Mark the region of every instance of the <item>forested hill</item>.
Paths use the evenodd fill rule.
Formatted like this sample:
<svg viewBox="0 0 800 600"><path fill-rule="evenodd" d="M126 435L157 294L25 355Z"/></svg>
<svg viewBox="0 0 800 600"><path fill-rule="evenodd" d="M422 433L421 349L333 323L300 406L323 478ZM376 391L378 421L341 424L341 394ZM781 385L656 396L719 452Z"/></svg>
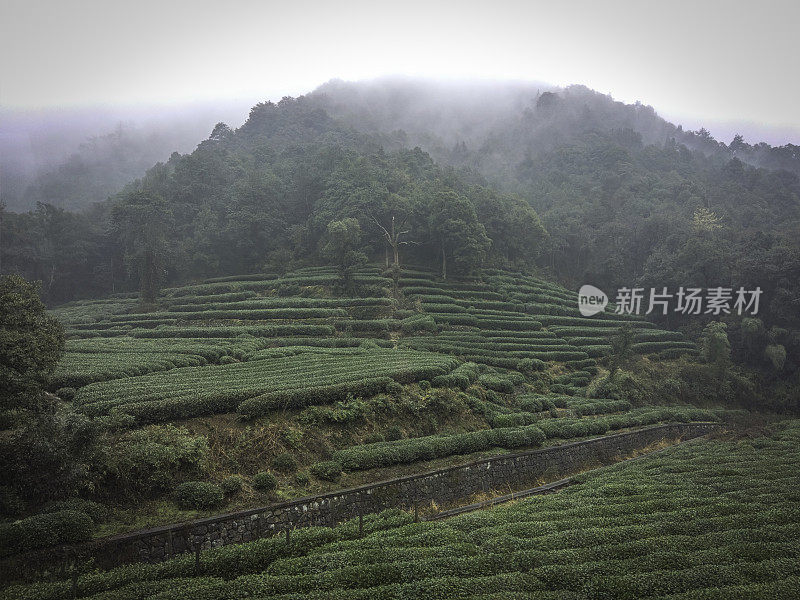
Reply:
<svg viewBox="0 0 800 600"><path fill-rule="evenodd" d="M434 267L447 276L480 274L480 268L497 267L541 272L571 288L590 282L612 293L620 287L760 287L763 291L760 321L753 326L759 344L781 345L787 353L780 365L796 365L800 356L800 185L797 175L776 165L796 170L793 148L748 147L741 141L724 147L705 134L686 133L659 118L650 107L623 105L579 86L561 90L529 86L437 88L413 81L366 84L329 83L307 97L255 105L244 125L235 131L220 123L192 154L174 155L108 201L81 215L43 206L33 213L3 217L1 269L43 281L43 295L51 303L139 288L151 298L158 286L216 276L278 270L318 264L338 264L344 275L365 260L408 262ZM664 325L702 327L711 316L682 322L670 313ZM740 158L772 167L755 168Z"/></svg>
<svg viewBox="0 0 800 600"><path fill-rule="evenodd" d="M688 132L660 118L650 106L624 104L579 85L561 90L535 84L500 86L488 83L464 85L389 79L370 83L329 82L310 95L311 102L363 132L382 133L385 145L419 145L441 163L469 169L484 176L491 186L524 199L536 210L549 234L537 264L571 287L590 281L607 290L636 285L647 287L742 285L765 289L767 319L783 326L796 326L800 308L800 254L797 241L800 230L800 148L791 144L777 149L765 144L750 145L738 138L728 145L715 141L706 131Z"/></svg>
<svg viewBox="0 0 800 600"><path fill-rule="evenodd" d="M522 200L484 187L481 176L438 166L420 149L384 150L378 140L339 123L304 98L255 105L244 125L235 132L220 122L191 155L176 155L150 169L144 178L128 185L119 195L85 215L69 213L44 205L31 214L6 215L3 234L3 269L44 281L43 292L51 302L65 301L80 293L91 295L136 288L145 278L163 284L198 278L344 260L331 242L330 223L339 223L348 245L346 258L356 264L368 259L394 259L394 245L405 260L439 264L453 275L468 273L485 264L532 264L546 235L535 212Z"/></svg>
<svg viewBox="0 0 800 600"><path fill-rule="evenodd" d="M727 146L714 140L707 132L686 132L659 117L650 106L624 104L577 85L560 91L536 85L500 87L475 83L470 87L396 80L369 83L330 82L311 94L311 101L361 131L383 132L385 144L419 145L441 163L468 168L484 176L492 186L525 199L537 211L550 235L539 266L549 267L564 284L579 285L588 280L609 288L636 285L716 285L718 281L768 285L770 298L799 297L791 282L798 280L798 236L800 152L797 146L774 148L762 143L753 147L738 139ZM800 304L773 310L800 313Z"/></svg>
<svg viewBox="0 0 800 600"><path fill-rule="evenodd" d="M394 141L410 146L420 145L439 162L475 168L495 182L513 176L522 157L535 156L581 140L588 133L625 132L647 145L679 144L713 157L718 163L737 158L750 165L773 170L787 170L800 176L800 146L793 144L775 147L763 142L748 143L739 135L729 142L714 139L707 130L689 131L660 117L650 105L624 103L580 85L558 88L543 83L481 82L445 82L400 78L385 78L366 82L330 81L309 94L309 99L332 115L361 131L393 133Z"/></svg>

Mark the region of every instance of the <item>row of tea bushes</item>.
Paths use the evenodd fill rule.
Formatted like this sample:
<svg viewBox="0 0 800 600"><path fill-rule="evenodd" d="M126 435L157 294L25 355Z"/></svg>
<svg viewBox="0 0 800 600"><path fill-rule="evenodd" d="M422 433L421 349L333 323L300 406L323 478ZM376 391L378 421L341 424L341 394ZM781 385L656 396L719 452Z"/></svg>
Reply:
<svg viewBox="0 0 800 600"><path fill-rule="evenodd" d="M253 325L249 326L221 326L199 327L160 327L154 330L144 329L133 329L127 334L133 337L148 338L178 338L182 337L203 338L217 338L236 337L244 335L249 335L259 337L279 337L292 335L307 336L333 336L336 331L332 325L310 324L280 324L264 326Z"/></svg>
<svg viewBox="0 0 800 600"><path fill-rule="evenodd" d="M264 347L267 342L256 338L226 339L161 338L149 339L120 336L88 340L84 339L72 339L67 341L64 355L55 372L50 378L48 384L51 389L68 386L79 387L93 382L141 375L153 372L188 366L197 366L221 361L225 357L243 359L250 353Z"/></svg>
<svg viewBox="0 0 800 600"><path fill-rule="evenodd" d="M335 452L333 458L347 472L415 462L482 451L493 447L514 448L539 446L545 439L564 439L600 435L624 428L645 426L661 422L714 421L718 418L710 411L688 407L675 408L645 407L625 414L583 419L558 418L532 421L537 424L523 427L504 427L444 436L437 435L353 446Z"/></svg>
<svg viewBox="0 0 800 600"><path fill-rule="evenodd" d="M393 509L377 513L363 516L363 535L359 530L358 520L349 521L334 527L307 527L294 531L288 544L282 535L260 539L246 544L232 545L204 551L198 570L193 554L188 554L159 563L151 564L142 563L123 566L107 572L93 572L81 576L77 579L74 589L76 598L131 600L161 593L167 595L177 593L179 588L185 591L198 581L218 581L264 571L277 560L305 555L327 544L359 539L365 535L410 524L414 518L404 511ZM3 590L3 597L9 600L62 600L73 597L73 587L71 581L54 581L23 585L16 585Z"/></svg>
<svg viewBox="0 0 800 600"><path fill-rule="evenodd" d="M435 522L411 523L408 515L388 519L389 527L374 527L371 515L364 518L365 537L359 538L357 525L352 522L341 528L297 530L289 547L282 536L204 552L196 576L191 555L156 565L137 565L79 577L76 588L77 598L156 600L228 600L239 598L398 600L404 598L463 598L473 600L532 598L555 600L594 598L689 600L796 598L800 589L800 515L796 507L800 423L780 424L768 437L743 440L699 440L634 462L615 465L580 476L582 482L554 494L533 497L511 504ZM13 587L5 591L9 600L53 600L70 595L69 581Z"/></svg>
<svg viewBox="0 0 800 600"><path fill-rule="evenodd" d="M142 420L151 421L175 418L234 411L243 401L260 396L278 393L297 394L297 398L314 398L306 390L335 389L331 394L318 396L321 402L328 398L337 398L342 392L339 386L352 386L357 392L361 382L367 379L387 377L404 382L428 378L454 369L457 363L452 357L422 352L374 348L367 352L344 352L323 354L308 352L231 364L183 368L136 377L96 383L81 388L76 395L76 401L85 413L100 416L117 408Z"/></svg>
<svg viewBox="0 0 800 600"><path fill-rule="evenodd" d="M585 483L560 492L439 522L412 524L376 533L364 539L331 543L302 556L277 560L259 577L242 577L232 581L201 581L177 598L205 597L322 598L394 599L418 597L582 599L604 597L621 599L720 600L731 598L795 598L800 590L800 515L794 507L798 434L795 427L794 443L777 435L754 448L746 442L703 442L673 449L638 462L613 466L588 475Z"/></svg>
<svg viewBox="0 0 800 600"><path fill-rule="evenodd" d="M443 436L428 436L388 442L379 442L351 447L335 452L333 458L345 470L352 471L383 467L398 464L404 464L456 455L468 454L495 447L514 448L539 446L545 439L545 435L537 427L531 426L480 430L466 433Z"/></svg>

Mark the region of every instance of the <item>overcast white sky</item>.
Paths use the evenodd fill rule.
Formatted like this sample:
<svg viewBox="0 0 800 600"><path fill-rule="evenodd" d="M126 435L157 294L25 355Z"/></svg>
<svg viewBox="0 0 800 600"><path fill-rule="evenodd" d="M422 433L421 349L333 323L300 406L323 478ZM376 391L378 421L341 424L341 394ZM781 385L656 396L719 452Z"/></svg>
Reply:
<svg viewBox="0 0 800 600"><path fill-rule="evenodd" d="M770 141L800 143L800 56L797 43L800 20L800 2L771 0L748 3L729 1L572 0L564 1L381 1L227 0L0 0L0 106L24 108L105 104L154 104L241 98L273 98L304 93L331 78L362 79L391 74L533 80L562 85L580 83L629 103L638 100L654 106L661 115L692 128L705 124L725 142L724 121L751 122L758 131L777 132Z"/></svg>

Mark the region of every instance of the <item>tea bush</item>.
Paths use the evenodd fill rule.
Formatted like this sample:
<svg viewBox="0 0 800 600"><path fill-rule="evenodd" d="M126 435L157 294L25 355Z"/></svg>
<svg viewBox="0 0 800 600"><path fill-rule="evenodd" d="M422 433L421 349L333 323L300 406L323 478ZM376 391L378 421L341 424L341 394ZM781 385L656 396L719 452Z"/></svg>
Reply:
<svg viewBox="0 0 800 600"><path fill-rule="evenodd" d="M312 475L317 478L322 480L335 482L341 477L342 471L342 467L338 462L332 461L322 461L311 466L309 470Z"/></svg>
<svg viewBox="0 0 800 600"><path fill-rule="evenodd" d="M270 492L276 489L277 485L277 478L272 473L264 472L259 472L254 475L252 479L252 486L259 491L264 492Z"/></svg>
<svg viewBox="0 0 800 600"><path fill-rule="evenodd" d="M188 481L177 486L174 493L174 497L176 502L180 508L189 510L194 509L200 510L214 508L222 504L224 500L224 494L222 488L214 483L198 481Z"/></svg>

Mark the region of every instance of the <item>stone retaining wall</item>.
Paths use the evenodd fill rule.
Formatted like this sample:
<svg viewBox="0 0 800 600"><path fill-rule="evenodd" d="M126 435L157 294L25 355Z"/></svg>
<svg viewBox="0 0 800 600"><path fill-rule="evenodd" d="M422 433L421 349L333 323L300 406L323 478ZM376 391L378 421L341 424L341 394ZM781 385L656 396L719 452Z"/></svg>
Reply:
<svg viewBox="0 0 800 600"><path fill-rule="evenodd" d="M312 525L332 526L345 520L395 507L409 509L434 502L439 506L453 505L480 492L516 489L558 479L588 468L616 462L636 451L665 440L689 439L707 434L719 426L713 423L683 423L662 425L534 450L491 457L440 470L402 477L283 503L105 538L71 548L52 549L46 552L50 559L69 553L84 557L92 556L98 565L106 568L130 562L156 562L200 547L204 549L245 542L291 528ZM29 557L28 567L44 558ZM25 564L25 557L19 555L19 564Z"/></svg>

